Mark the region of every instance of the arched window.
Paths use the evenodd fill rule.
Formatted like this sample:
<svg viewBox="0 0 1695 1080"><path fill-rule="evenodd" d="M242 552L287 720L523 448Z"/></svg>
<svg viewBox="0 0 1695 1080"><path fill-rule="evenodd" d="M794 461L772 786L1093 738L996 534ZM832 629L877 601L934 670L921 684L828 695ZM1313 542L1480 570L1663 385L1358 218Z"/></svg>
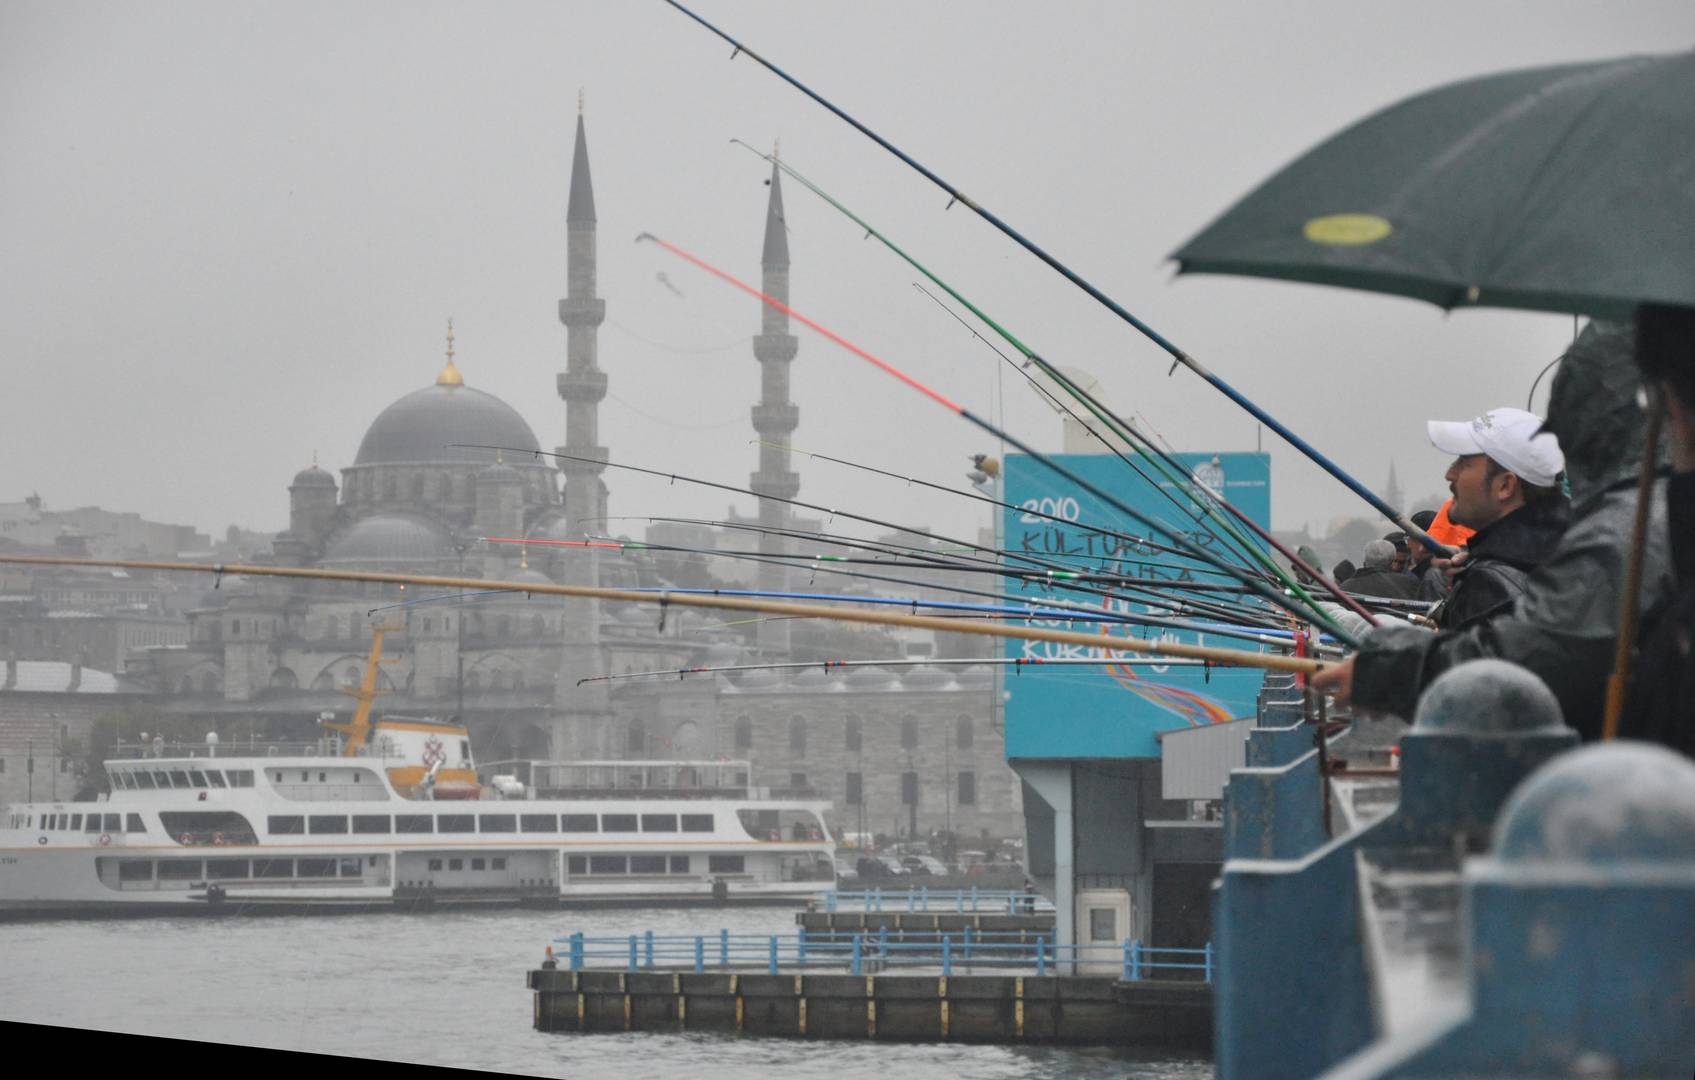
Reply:
<svg viewBox="0 0 1695 1080"><path fill-rule="evenodd" d="M525 677L522 671L515 671L512 676L513 688L516 690L523 690L526 686L526 682Z"/></svg>
<svg viewBox="0 0 1695 1080"><path fill-rule="evenodd" d="M789 746L791 755L795 757L805 757L806 751L807 727L805 717L796 716L791 719L789 727Z"/></svg>
<svg viewBox="0 0 1695 1080"><path fill-rule="evenodd" d="M270 678L270 685L274 688L289 690L297 689L298 681L293 671L286 667L280 667L274 670Z"/></svg>
<svg viewBox="0 0 1695 1080"><path fill-rule="evenodd" d="M916 750L918 745L918 730L916 718L908 715L901 720L901 745L903 750L910 751Z"/></svg>
<svg viewBox="0 0 1695 1080"><path fill-rule="evenodd" d="M746 716L741 716L736 720L734 730L734 745L737 750L750 750L753 745L753 732L751 719Z"/></svg>
<svg viewBox="0 0 1695 1080"><path fill-rule="evenodd" d="M972 718L967 715L961 715L956 721L956 746L960 749L970 749L974 743L974 726Z"/></svg>
<svg viewBox="0 0 1695 1080"><path fill-rule="evenodd" d="M863 731L861 719L857 716L849 716L846 721L845 728L845 749L849 752L861 752L863 748Z"/></svg>
<svg viewBox="0 0 1695 1080"><path fill-rule="evenodd" d="M219 692L221 679L216 671L207 671L201 676L200 685L201 693L209 695Z"/></svg>
<svg viewBox="0 0 1695 1080"><path fill-rule="evenodd" d="M509 689L510 682L508 673L503 670L496 670L491 677L491 689L498 691Z"/></svg>
<svg viewBox="0 0 1695 1080"><path fill-rule="evenodd" d="M358 686L360 681L358 668L350 664L344 671L343 676L343 685L349 688Z"/></svg>

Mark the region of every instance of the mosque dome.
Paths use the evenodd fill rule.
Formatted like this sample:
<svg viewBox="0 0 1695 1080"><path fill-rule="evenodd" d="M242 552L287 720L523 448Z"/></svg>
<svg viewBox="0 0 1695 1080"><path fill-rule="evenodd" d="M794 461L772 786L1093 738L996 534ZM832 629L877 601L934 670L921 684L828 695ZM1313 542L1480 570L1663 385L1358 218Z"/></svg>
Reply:
<svg viewBox="0 0 1695 1080"><path fill-rule="evenodd" d="M939 690L951 688L954 683L953 675L943 666L924 665L915 667L904 677L903 684L907 690Z"/></svg>
<svg viewBox="0 0 1695 1080"><path fill-rule="evenodd" d="M409 393L386 408L369 427L356 454L355 465L430 463L489 464L490 451L455 444L505 447L528 452L539 450L539 442L527 422L510 406L491 394L465 386L456 368L450 362L434 385Z"/></svg>
<svg viewBox="0 0 1695 1080"><path fill-rule="evenodd" d="M332 488L336 487L336 481L330 473L314 464L294 475L291 487L325 487Z"/></svg>
<svg viewBox="0 0 1695 1080"><path fill-rule="evenodd" d="M330 542L322 561L327 567L340 564L385 565L404 562L433 562L456 555L452 540L442 528L422 516L407 514L379 514L362 519Z"/></svg>

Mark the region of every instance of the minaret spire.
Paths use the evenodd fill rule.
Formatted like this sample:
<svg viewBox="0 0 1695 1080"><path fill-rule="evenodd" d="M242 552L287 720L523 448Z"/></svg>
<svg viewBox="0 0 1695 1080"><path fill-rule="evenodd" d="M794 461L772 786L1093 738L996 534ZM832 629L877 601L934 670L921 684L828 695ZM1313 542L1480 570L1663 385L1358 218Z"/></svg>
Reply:
<svg viewBox="0 0 1695 1080"><path fill-rule="evenodd" d="M750 487L756 494L793 500L799 489L799 476L790 469L789 442L798 423L798 408L789 401L790 381L789 370L798 348L797 338L788 332L788 316L774 307L762 304L762 332L753 339L754 354L761 366L761 400L752 410L753 425L760 439L759 470L752 475ZM781 186L781 173L774 159L766 212L762 257L762 291L786 305L789 298L789 254ZM785 553L788 544L772 530L787 526L787 507L769 498L759 499L759 522L768 530L761 535L761 552L769 556ZM758 644L768 653L788 653L790 641L788 620L763 620L758 627ZM758 579L762 590L787 591L789 574L779 558L760 564Z"/></svg>

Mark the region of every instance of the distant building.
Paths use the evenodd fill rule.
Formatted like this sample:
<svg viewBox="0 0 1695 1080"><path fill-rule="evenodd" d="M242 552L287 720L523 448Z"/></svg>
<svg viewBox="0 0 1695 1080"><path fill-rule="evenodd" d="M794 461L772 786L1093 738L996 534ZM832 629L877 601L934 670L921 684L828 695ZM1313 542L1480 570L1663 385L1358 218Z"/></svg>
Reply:
<svg viewBox="0 0 1695 1080"><path fill-rule="evenodd" d="M89 780L81 772L90 750L113 737L124 723L126 710L142 698L141 689L113 674L69 662L5 660L0 677L0 805L29 801L71 801Z"/></svg>

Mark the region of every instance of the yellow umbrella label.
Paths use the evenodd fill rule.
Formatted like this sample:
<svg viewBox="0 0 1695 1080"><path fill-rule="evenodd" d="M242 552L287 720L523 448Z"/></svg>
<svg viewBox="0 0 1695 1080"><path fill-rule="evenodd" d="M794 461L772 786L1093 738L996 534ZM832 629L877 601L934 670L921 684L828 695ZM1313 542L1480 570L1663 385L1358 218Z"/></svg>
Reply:
<svg viewBox="0 0 1695 1080"><path fill-rule="evenodd" d="M1302 230L1306 238L1313 243L1331 246L1361 246L1376 242L1391 234L1392 228L1390 222L1378 216L1369 214L1345 213L1316 218L1308 221Z"/></svg>

